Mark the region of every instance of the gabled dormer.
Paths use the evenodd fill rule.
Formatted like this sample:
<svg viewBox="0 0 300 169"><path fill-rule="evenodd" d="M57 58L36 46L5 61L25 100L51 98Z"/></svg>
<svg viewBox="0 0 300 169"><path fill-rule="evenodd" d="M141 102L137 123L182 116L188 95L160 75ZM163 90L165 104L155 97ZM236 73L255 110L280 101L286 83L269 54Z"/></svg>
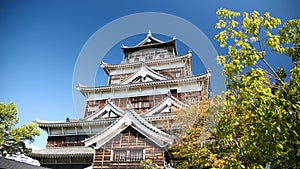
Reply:
<svg viewBox="0 0 300 169"><path fill-rule="evenodd" d="M112 103L110 99L109 99L105 102L107 103L103 106L96 112L89 116L84 119L86 121L91 121L105 119L113 118L117 118L123 115L124 113L119 107Z"/></svg>
<svg viewBox="0 0 300 169"><path fill-rule="evenodd" d="M168 94L168 96L158 104L157 105L153 107L149 110L141 114L141 116L145 118L153 116L164 116L166 114L175 113L171 110L176 109L176 110L179 109L187 108L188 106L188 105L177 99L170 94Z"/></svg>
<svg viewBox="0 0 300 169"><path fill-rule="evenodd" d="M173 143L175 138L175 137L168 134L159 129L152 125L144 119L141 117L131 108L131 109L126 110L125 114L110 125L105 129L91 137L83 141L86 147L91 146L93 146L95 150L101 147L109 141L111 140L127 128L131 127L131 128L135 130L139 133L143 135L158 146L162 148L166 148L168 145ZM127 142L120 142L119 145L126 143Z"/></svg>
<svg viewBox="0 0 300 169"><path fill-rule="evenodd" d="M165 80L171 79L169 78L164 76L156 72L152 69L146 65L144 63L139 70L133 74L123 81L120 83L123 84L140 83L145 82L149 82Z"/></svg>
<svg viewBox="0 0 300 169"><path fill-rule="evenodd" d="M164 42L152 36L152 34L150 30L149 32L145 39L141 41L141 42L134 46L130 47L123 45L122 48L125 57L124 58L124 62L126 63L143 62L151 60L162 59L174 57L178 56L177 55L176 44L176 40L174 37L171 41Z"/></svg>

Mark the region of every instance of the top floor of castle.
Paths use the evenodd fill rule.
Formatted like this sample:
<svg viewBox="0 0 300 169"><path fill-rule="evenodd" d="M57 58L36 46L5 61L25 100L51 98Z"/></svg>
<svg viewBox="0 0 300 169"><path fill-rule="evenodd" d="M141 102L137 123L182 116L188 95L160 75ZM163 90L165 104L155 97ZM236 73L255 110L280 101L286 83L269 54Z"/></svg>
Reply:
<svg viewBox="0 0 300 169"><path fill-rule="evenodd" d="M122 63L126 63L143 62L150 60L165 59L175 57L177 56L176 44L176 40L174 37L172 40L165 42L162 41L153 37L151 32L150 30L147 36L147 37L135 46L130 47L123 45L122 48L124 55L124 59Z"/></svg>

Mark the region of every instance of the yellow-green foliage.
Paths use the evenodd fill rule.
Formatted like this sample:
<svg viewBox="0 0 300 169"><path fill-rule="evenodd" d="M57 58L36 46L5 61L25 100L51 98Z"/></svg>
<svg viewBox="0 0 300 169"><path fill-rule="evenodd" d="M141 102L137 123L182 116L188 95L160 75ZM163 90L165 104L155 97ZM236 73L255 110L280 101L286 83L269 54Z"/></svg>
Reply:
<svg viewBox="0 0 300 169"><path fill-rule="evenodd" d="M16 105L12 103L7 104L0 102L0 141L1 155L10 154L23 153L27 154L30 150L26 148L23 142L24 141L33 141L35 136L39 135L40 133L38 129L38 126L34 123L32 123L26 124L18 128L15 128L15 125L19 122L19 118L17 117L17 113L18 113Z"/></svg>

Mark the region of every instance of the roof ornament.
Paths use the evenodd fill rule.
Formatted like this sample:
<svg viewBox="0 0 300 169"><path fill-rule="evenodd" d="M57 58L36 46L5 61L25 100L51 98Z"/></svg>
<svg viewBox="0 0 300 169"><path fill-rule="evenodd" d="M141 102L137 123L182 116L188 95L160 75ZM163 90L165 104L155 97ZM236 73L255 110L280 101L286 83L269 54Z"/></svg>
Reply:
<svg viewBox="0 0 300 169"><path fill-rule="evenodd" d="M128 101L127 106L128 111L129 110L133 110L134 108L131 102L132 101Z"/></svg>
<svg viewBox="0 0 300 169"><path fill-rule="evenodd" d="M109 97L106 101L107 104L111 102L111 98Z"/></svg>
<svg viewBox="0 0 300 169"><path fill-rule="evenodd" d="M148 37L152 36L151 30L149 28L148 33L147 37L148 35Z"/></svg>
<svg viewBox="0 0 300 169"><path fill-rule="evenodd" d="M208 76L211 76L211 73L212 71L209 67L207 70Z"/></svg>

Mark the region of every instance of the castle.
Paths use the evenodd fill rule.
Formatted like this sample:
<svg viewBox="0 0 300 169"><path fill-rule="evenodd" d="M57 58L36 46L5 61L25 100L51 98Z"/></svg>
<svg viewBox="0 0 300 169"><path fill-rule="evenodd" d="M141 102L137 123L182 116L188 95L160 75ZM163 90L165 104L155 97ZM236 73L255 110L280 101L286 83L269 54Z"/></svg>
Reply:
<svg viewBox="0 0 300 169"><path fill-rule="evenodd" d="M122 45L122 49L124 56L123 61L119 64L110 64L102 62L100 66L106 73L108 77L108 82L107 86L88 87L80 85L77 86L77 90L82 93L86 100L86 105L83 119L76 120L68 118L64 121L51 121L35 120L39 127L47 132L48 136L47 144L45 149L36 150L31 153L31 157L38 159L43 166L56 169L103 168L141 168L140 163L141 160L151 159L153 163L163 166L170 158L168 151L168 146L174 143L176 139L176 134L180 132L181 126L176 122L174 111L187 107L192 104L208 98L209 83L210 73L208 72L198 75L193 76L191 67L192 55L190 51L183 55L178 55L176 45L176 38L164 42L156 38L149 32L145 39L135 46L130 47Z"/></svg>

